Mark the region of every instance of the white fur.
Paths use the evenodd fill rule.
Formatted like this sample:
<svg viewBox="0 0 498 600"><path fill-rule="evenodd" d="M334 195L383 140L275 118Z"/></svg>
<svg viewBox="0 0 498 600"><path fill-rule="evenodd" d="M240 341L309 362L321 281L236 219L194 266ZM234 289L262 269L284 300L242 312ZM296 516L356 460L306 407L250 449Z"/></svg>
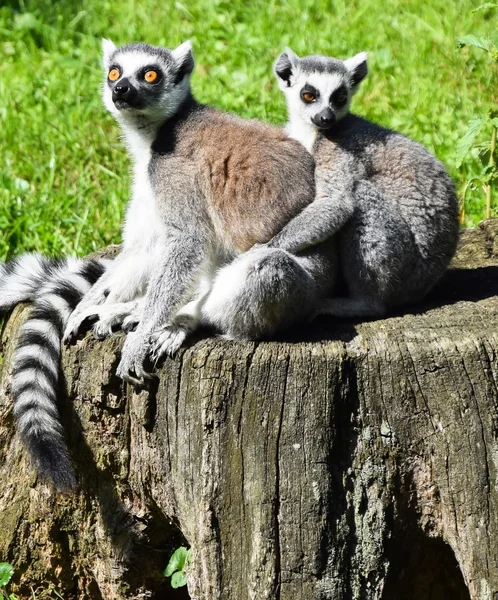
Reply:
<svg viewBox="0 0 498 600"><path fill-rule="evenodd" d="M362 63L367 61L368 56L367 52L361 52L356 55L350 58L345 60L344 63L347 69L352 72L356 69L356 67Z"/></svg>
<svg viewBox="0 0 498 600"><path fill-rule="evenodd" d="M202 307L202 317L207 323L216 324L224 314L225 307L231 300L236 295L245 287L248 273L253 268L255 260L259 257L258 249L244 253L236 258L233 262L221 268L216 275L210 292Z"/></svg>
<svg viewBox="0 0 498 600"><path fill-rule="evenodd" d="M104 68L107 69L110 64L110 58L111 56L117 48L115 44L110 40L102 37L103 64Z"/></svg>
<svg viewBox="0 0 498 600"><path fill-rule="evenodd" d="M1 305L7 307L20 302L31 299L34 291L38 291L37 282L43 279L45 275L45 271L42 259L39 255L33 254L27 254L20 257L13 272L6 275L3 266L0 265L0 284L2 288L2 300Z"/></svg>
<svg viewBox="0 0 498 600"><path fill-rule="evenodd" d="M175 49L171 51L172 56L177 63L183 62L188 55L188 54L192 52L192 44L191 40L187 40Z"/></svg>
<svg viewBox="0 0 498 600"><path fill-rule="evenodd" d="M49 406L49 401L45 402L39 391L34 390L30 393L22 393L16 404L20 409L25 404L36 403L38 407L34 407L20 416L18 420L18 426L21 431L29 430L33 434L40 433L46 435L47 431L56 432L60 432L62 427L55 416L53 417L48 414Z"/></svg>
<svg viewBox="0 0 498 600"><path fill-rule="evenodd" d="M60 346L60 341L58 333L56 328L54 324L48 320L40 319L29 319L23 326L23 331L31 331L39 333L44 336L47 340L52 346L56 347Z"/></svg>
<svg viewBox="0 0 498 600"><path fill-rule="evenodd" d="M23 369L18 376L14 378L13 385L13 392L18 384L24 385L28 383L32 383L32 387L36 387L48 395L53 396L55 392L50 381L46 377L42 370L31 368L29 369Z"/></svg>
<svg viewBox="0 0 498 600"><path fill-rule="evenodd" d="M289 137L299 142L311 153L318 134L318 131L315 125L309 121L298 119L286 124L285 131Z"/></svg>
<svg viewBox="0 0 498 600"><path fill-rule="evenodd" d="M65 282L69 283L81 294L85 293L91 286L87 279L82 275L78 273L72 272L62 274Z"/></svg>
<svg viewBox="0 0 498 600"><path fill-rule="evenodd" d="M50 349L36 344L25 346L18 349L16 355L16 361L27 358L33 358L41 363L56 376L58 375L59 365L58 356L54 356Z"/></svg>
<svg viewBox="0 0 498 600"><path fill-rule="evenodd" d="M71 309L66 301L61 297L55 293L50 293L45 296L42 299L44 303L47 303L54 307L61 316L64 321L68 318L71 313Z"/></svg>

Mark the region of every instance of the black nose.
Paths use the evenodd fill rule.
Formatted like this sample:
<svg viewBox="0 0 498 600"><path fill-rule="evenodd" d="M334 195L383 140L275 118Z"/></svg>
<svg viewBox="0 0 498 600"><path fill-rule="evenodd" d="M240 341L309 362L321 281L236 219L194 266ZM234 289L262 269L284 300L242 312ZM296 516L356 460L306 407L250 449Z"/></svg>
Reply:
<svg viewBox="0 0 498 600"><path fill-rule="evenodd" d="M314 116L312 120L317 127L325 129L329 127L335 123L336 119L335 115L331 109L327 108Z"/></svg>
<svg viewBox="0 0 498 600"><path fill-rule="evenodd" d="M120 97L124 97L128 93L130 89L128 85L124 85L120 84L114 88L114 92L116 96Z"/></svg>
<svg viewBox="0 0 498 600"><path fill-rule="evenodd" d="M127 79L123 78L114 86L112 94L114 100L128 100L132 95L132 91L133 89L130 83Z"/></svg>

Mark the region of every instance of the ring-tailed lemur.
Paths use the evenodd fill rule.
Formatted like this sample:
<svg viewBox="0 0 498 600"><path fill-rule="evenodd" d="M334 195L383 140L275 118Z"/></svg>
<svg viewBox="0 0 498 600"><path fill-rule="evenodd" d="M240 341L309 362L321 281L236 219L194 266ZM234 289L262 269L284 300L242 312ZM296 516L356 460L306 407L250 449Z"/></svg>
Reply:
<svg viewBox="0 0 498 600"><path fill-rule="evenodd" d="M118 48L109 40L103 44L106 75L103 102L121 126L134 162L134 182L132 200L126 216L123 250L96 285L91 289L73 315L64 335L67 341L76 335L87 312L96 313L101 305L130 301L147 290L143 315L136 331L127 335L117 375L135 384L141 384L148 375L144 367L144 359L176 351L190 331L202 321L213 324L229 337L256 338L288 325L315 310L321 298L330 294L334 280L334 253L332 240L296 256L280 250L250 247L268 241L295 215L314 199L314 162L308 151L277 128L253 121L246 121L198 103L191 94L190 77L194 64L190 41L173 50L142 44L132 44Z"/></svg>
<svg viewBox="0 0 498 600"><path fill-rule="evenodd" d="M59 379L61 343L64 327L70 314L82 297L103 273L109 260L51 259L35 254L27 254L0 266L0 311L8 310L20 302L33 302L34 305L28 318L21 327L13 361L12 395L14 399L14 411L22 441L38 465L39 472L52 480L57 489L66 490L74 487L75 479L57 408L57 395Z"/></svg>
<svg viewBox="0 0 498 600"><path fill-rule="evenodd" d="M305 150L278 130L265 125L241 120L196 103L190 92L189 77L194 65L189 42L172 51L143 44L133 44L119 49L104 39L105 104L122 124L129 148L135 160L133 196L125 219L123 252L109 265L84 261L52 262L42 257L25 256L0 268L0 307L7 308L20 301L35 300L34 311L22 329L14 367L13 390L16 414L24 441L42 471L60 490L74 486L74 476L55 407L61 332L64 325L66 341L74 335L84 318L98 316L94 331L98 338L110 333L112 325L136 323L142 315L145 291L151 279L142 327L126 342L119 372L134 383L139 380L128 371L136 367L138 377L146 376L141 363L146 353L162 354L175 351L201 319L218 326L231 337L257 337L287 324L313 310L320 299L330 293L334 283L335 252L330 242L294 258L285 252L262 248L251 250L216 274L216 269L257 242L265 242L314 197L314 161ZM99 282L88 291L68 324L68 316L84 292L100 276Z"/></svg>
<svg viewBox="0 0 498 600"><path fill-rule="evenodd" d="M361 53L345 61L319 56L300 58L288 49L276 60L275 69L280 87L286 96L289 120L286 129L290 136L299 141L313 154L316 164L317 199L293 219L268 245L291 252L299 252L337 233L340 263L351 297L328 299L317 313L343 316L381 316L389 308L416 302L425 296L444 273L456 249L459 229L457 200L452 182L441 163L422 146L398 133L379 126L349 112L351 98L367 74L366 53Z"/></svg>

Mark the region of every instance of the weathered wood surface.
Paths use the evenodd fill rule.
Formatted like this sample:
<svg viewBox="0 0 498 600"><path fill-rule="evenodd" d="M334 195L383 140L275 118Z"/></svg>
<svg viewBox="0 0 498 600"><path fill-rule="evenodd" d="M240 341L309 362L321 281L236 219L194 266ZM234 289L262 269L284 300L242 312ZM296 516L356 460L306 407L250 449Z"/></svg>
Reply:
<svg viewBox="0 0 498 600"><path fill-rule="evenodd" d="M220 600L444 600L498 600L498 222L487 221L479 230L464 232L455 266L425 304L406 315L362 323L322 320L284 340L258 343L234 343L205 336L163 365L156 390L136 394L114 375L122 339L119 335L102 343L87 337L63 354L68 397L61 399L61 409L81 486L74 496L56 496L33 472L16 436L9 393L9 369L16 332L27 311L18 308L2 330L4 357L0 380L0 560L11 560L17 568L13 588L28 598L30 586L53 584L69 600L138 598ZM172 549L186 540L193 547L194 557L187 590L174 593L161 575Z"/></svg>

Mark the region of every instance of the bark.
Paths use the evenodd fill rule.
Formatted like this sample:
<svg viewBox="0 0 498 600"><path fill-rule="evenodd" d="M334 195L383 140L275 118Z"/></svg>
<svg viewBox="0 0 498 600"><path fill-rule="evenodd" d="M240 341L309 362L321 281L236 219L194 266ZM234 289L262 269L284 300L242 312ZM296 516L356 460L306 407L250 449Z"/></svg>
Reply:
<svg viewBox="0 0 498 600"><path fill-rule="evenodd" d="M498 400L498 221L485 221L478 230L464 232L454 266L428 300L404 314L369 322L342 322L326 319L273 342L237 343L203 336L163 365L155 389L137 394L114 375L123 336L99 342L87 337L64 352L63 365L66 389L61 395L62 417L81 484L77 494L58 496L35 475L15 433L9 389L9 370L17 330L28 311L18 308L2 329L3 360L0 378L0 560L9 560L17 567L12 589L27 598L32 588L55 586L66 599L191 598L202 600L327 600L498 600ZM187 543L194 549L187 588L174 593L161 573L174 547Z"/></svg>

